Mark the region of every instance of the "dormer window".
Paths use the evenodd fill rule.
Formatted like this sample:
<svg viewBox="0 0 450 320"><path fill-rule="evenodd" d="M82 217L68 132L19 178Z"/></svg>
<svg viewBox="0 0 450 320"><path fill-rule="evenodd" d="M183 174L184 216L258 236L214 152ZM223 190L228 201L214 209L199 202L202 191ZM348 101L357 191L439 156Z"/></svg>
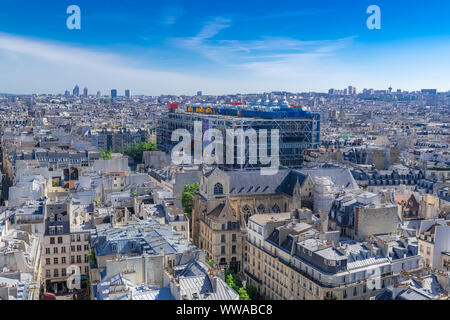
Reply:
<svg viewBox="0 0 450 320"><path fill-rule="evenodd" d="M52 215L50 217L50 222L54 222L55 221L55 217L56 216Z"/></svg>

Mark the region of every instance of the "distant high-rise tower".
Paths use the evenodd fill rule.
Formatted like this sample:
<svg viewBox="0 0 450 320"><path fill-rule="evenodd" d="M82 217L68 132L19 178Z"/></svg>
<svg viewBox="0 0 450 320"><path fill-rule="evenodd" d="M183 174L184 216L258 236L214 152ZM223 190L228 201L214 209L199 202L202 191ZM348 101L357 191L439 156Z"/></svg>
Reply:
<svg viewBox="0 0 450 320"><path fill-rule="evenodd" d="M98 91L97 94L97 98L100 98L102 95L101 91Z"/></svg>
<svg viewBox="0 0 450 320"><path fill-rule="evenodd" d="M112 99L117 98L117 90L116 89L112 89L111 92L111 97Z"/></svg>
<svg viewBox="0 0 450 320"><path fill-rule="evenodd" d="M197 96L202 96L202 91L198 91L197 94Z"/></svg>
<svg viewBox="0 0 450 320"><path fill-rule="evenodd" d="M64 97L69 97L70 95L70 91L66 90L64 95L66 96Z"/></svg>
<svg viewBox="0 0 450 320"><path fill-rule="evenodd" d="M125 96L126 98L130 98L131 96L130 91L131 90L127 89L125 91Z"/></svg>
<svg viewBox="0 0 450 320"><path fill-rule="evenodd" d="M86 99L88 96L88 88L84 88L83 93L83 95Z"/></svg>
<svg viewBox="0 0 450 320"><path fill-rule="evenodd" d="M78 85L76 85L73 90L73 96L79 96L80 90Z"/></svg>

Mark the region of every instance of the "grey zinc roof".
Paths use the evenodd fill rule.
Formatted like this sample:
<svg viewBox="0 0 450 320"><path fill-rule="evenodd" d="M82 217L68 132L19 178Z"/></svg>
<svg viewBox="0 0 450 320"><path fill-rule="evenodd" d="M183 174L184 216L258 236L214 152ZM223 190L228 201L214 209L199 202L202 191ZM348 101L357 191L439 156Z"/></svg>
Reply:
<svg viewBox="0 0 450 320"><path fill-rule="evenodd" d="M300 244L309 250L327 259L332 260L345 260L348 258L347 257L334 248L327 245L325 241L318 239L306 239L308 240L301 241Z"/></svg>
<svg viewBox="0 0 450 320"><path fill-rule="evenodd" d="M220 278L216 278L216 290L214 290L210 279L207 274L202 274L204 275L181 277L179 278L180 288L180 293L181 297L186 296L190 300L237 300L239 296L237 293L222 280Z"/></svg>
<svg viewBox="0 0 450 320"><path fill-rule="evenodd" d="M360 189L354 178L349 168L314 168L311 169L297 170L305 175L309 174L315 183L316 182L316 178L321 177L330 177L335 186L347 190L351 190Z"/></svg>
<svg viewBox="0 0 450 320"><path fill-rule="evenodd" d="M331 260L346 260L346 256L340 253L339 251L332 247L328 247L330 248L323 249L316 252L319 255L326 259Z"/></svg>
<svg viewBox="0 0 450 320"><path fill-rule="evenodd" d="M381 264L389 264L389 259L379 256L375 256L377 257L370 257L366 259L349 261L347 263L347 269L349 270L363 268L367 266L371 266Z"/></svg>
<svg viewBox="0 0 450 320"><path fill-rule="evenodd" d="M183 252L193 248L192 244L188 243L180 242L178 238L169 226L161 226L155 222L152 226L156 229L148 230L142 230L143 225L134 225L105 230L97 237L95 245L97 256L103 256L115 254L117 252L121 254L134 253L141 254L145 252L148 254L158 254L162 251L166 254L174 254L178 252ZM116 245L116 251L113 250L113 245Z"/></svg>
<svg viewBox="0 0 450 320"><path fill-rule="evenodd" d="M154 289L147 286L141 285L134 288L133 287L132 296L132 300L147 300L145 301L152 300L174 300L174 298L171 293L169 288L166 288Z"/></svg>
<svg viewBox="0 0 450 320"><path fill-rule="evenodd" d="M396 300L429 300L430 298L428 296L424 295L417 291L411 289L407 289L399 294L395 299Z"/></svg>

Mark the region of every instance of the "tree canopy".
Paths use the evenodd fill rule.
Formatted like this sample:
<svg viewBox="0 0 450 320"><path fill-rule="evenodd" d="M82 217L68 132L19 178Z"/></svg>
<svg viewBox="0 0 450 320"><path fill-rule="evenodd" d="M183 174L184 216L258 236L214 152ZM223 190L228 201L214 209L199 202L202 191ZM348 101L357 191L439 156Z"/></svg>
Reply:
<svg viewBox="0 0 450 320"><path fill-rule="evenodd" d="M156 143L152 142L148 143L147 142L143 142L139 143L135 142L132 147L128 145L125 146L124 154L132 158L137 163L141 163L143 158L143 153L147 151L156 151L157 147Z"/></svg>
<svg viewBox="0 0 450 320"><path fill-rule="evenodd" d="M106 152L101 148L99 148L99 151L101 156L103 160L113 160L112 151L111 149Z"/></svg>
<svg viewBox="0 0 450 320"><path fill-rule="evenodd" d="M256 300L258 297L257 288L249 285L244 288L242 285L242 281L237 273L230 269L226 269L225 272L225 279L227 284L234 290L239 294L239 300Z"/></svg>
<svg viewBox="0 0 450 320"><path fill-rule="evenodd" d="M199 188L199 183L195 183L191 185L185 185L184 187L184 191L182 195L182 200L181 200L184 211L190 216L191 216L194 204L195 198L195 194L198 192Z"/></svg>

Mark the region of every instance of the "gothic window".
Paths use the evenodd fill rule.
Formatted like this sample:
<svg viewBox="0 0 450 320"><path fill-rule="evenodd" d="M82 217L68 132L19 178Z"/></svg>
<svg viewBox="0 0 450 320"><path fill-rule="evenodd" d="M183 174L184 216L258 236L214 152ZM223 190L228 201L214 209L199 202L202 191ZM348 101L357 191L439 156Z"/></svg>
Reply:
<svg viewBox="0 0 450 320"><path fill-rule="evenodd" d="M276 203L272 208L272 212L275 213L279 213L281 212L280 208Z"/></svg>
<svg viewBox="0 0 450 320"><path fill-rule="evenodd" d="M218 183L214 186L214 195L223 195L223 188L222 184Z"/></svg>
<svg viewBox="0 0 450 320"><path fill-rule="evenodd" d="M257 209L258 213L262 214L265 213L265 208L263 204L260 204Z"/></svg>
<svg viewBox="0 0 450 320"><path fill-rule="evenodd" d="M246 205L241 209L243 214L244 214L244 219L247 224L248 222L248 218L249 218L251 214L250 207L249 209L248 205Z"/></svg>

